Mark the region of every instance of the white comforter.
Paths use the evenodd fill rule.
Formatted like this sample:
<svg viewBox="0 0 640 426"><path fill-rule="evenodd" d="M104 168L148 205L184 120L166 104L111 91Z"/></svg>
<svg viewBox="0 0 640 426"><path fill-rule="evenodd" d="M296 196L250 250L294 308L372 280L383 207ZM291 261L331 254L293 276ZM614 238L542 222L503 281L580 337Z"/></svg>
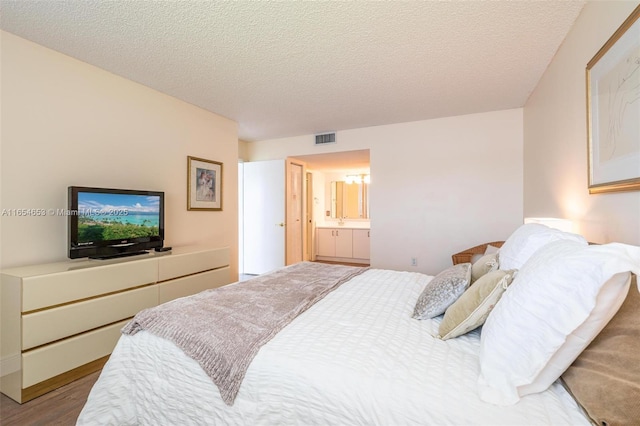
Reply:
<svg viewBox="0 0 640 426"><path fill-rule="evenodd" d="M477 394L479 332L446 341L434 338L440 319L421 321L410 318L415 302L424 286L432 277L417 273L382 270L370 270L340 287L296 319L260 350L250 366L233 406L225 406L216 387L197 364L171 343L145 332L122 337L92 391L78 421L80 425L203 425L217 424L264 425L412 425L580 425L589 423L565 390L557 383L544 393L527 396L514 406L500 407L481 402Z"/></svg>

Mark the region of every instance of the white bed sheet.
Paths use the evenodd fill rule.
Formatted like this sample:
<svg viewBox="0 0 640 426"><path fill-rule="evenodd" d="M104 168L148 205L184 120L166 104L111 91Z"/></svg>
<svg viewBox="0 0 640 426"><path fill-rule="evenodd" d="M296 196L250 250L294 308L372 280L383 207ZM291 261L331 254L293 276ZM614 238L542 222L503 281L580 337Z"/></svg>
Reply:
<svg viewBox="0 0 640 426"><path fill-rule="evenodd" d="M248 370L233 406L224 405L217 388L195 362L174 345L147 332L141 332L133 336L122 336L91 393L78 421L79 425L211 425L229 424L248 425L426 425L588 425L589 421L558 382L544 393L527 396L514 406L498 407L481 401L477 394L479 331L447 341L434 338L441 318L423 321L412 319L411 314L416 300L425 285L432 277L417 273L372 269L344 284L297 318L259 351Z"/></svg>

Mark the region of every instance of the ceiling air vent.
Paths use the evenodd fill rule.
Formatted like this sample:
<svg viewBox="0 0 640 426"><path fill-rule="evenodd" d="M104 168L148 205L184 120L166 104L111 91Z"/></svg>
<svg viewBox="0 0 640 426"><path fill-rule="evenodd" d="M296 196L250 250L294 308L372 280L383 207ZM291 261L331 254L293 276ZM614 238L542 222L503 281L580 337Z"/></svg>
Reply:
<svg viewBox="0 0 640 426"><path fill-rule="evenodd" d="M318 145L334 143L336 143L336 134L334 133L327 133L325 134L320 134L315 136L315 144Z"/></svg>

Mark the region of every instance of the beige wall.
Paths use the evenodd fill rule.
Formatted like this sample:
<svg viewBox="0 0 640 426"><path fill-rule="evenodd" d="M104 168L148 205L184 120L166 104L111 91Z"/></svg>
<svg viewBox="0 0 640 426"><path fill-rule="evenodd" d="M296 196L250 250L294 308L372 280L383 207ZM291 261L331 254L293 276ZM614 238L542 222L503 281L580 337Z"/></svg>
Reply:
<svg viewBox="0 0 640 426"><path fill-rule="evenodd" d="M166 216L166 245L176 246L200 243L231 247L233 276L237 273L238 219L237 178L238 144L236 123L138 84L2 31L2 50L1 209L32 208L66 208L67 187L71 185L160 190L165 192ZM1 217L1 266L5 267L66 260L67 230L66 216L31 217L5 216ZM190 155L223 162L223 212L187 212L186 207L186 159Z"/></svg>
<svg viewBox="0 0 640 426"><path fill-rule="evenodd" d="M588 2L525 106L524 115L524 216L551 216L572 219L578 231L591 241L602 243L616 241L640 245L640 192L588 195L587 153L586 94L585 71L586 65L640 2Z"/></svg>
<svg viewBox="0 0 640 426"><path fill-rule="evenodd" d="M238 158L241 160L245 160L248 156L247 152L248 142L240 140L238 140Z"/></svg>
<svg viewBox="0 0 640 426"><path fill-rule="evenodd" d="M434 274L451 265L451 254L477 244L506 238L522 221L522 109L502 111L350 130L337 133L337 144L315 147L313 135L249 143L248 151L251 161L282 158L289 156L362 149L370 149L371 169L370 203L371 211L371 262L373 267L403 270L412 270ZM410 267L411 257L418 257L418 267Z"/></svg>

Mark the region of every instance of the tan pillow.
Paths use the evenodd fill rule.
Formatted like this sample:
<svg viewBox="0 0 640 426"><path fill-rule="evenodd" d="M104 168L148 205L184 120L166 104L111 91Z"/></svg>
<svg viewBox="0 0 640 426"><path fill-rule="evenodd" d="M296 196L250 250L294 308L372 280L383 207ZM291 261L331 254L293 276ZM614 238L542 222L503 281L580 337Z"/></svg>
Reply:
<svg viewBox="0 0 640 426"><path fill-rule="evenodd" d="M499 300L504 292L511 283L515 274L515 270L509 271L497 270L488 273L484 275L475 282L473 286L469 287L460 298L447 309L443 319L439 327L439 333L438 337L445 340L459 336L473 330L482 325L495 305Z"/></svg>
<svg viewBox="0 0 640 426"><path fill-rule="evenodd" d="M619 310L600 333L565 372L561 377L565 386L597 425L637 425L640 418L640 364L639 360L640 348L640 294L637 283L632 283L627 296Z"/></svg>
<svg viewBox="0 0 640 426"><path fill-rule="evenodd" d="M490 254L497 254L500 248L495 246L489 245L487 245L487 246L484 253L485 255Z"/></svg>
<svg viewBox="0 0 640 426"><path fill-rule="evenodd" d="M471 271L471 283L473 283L482 276L491 271L498 270L498 253L492 253L481 256L477 261L473 263Z"/></svg>

